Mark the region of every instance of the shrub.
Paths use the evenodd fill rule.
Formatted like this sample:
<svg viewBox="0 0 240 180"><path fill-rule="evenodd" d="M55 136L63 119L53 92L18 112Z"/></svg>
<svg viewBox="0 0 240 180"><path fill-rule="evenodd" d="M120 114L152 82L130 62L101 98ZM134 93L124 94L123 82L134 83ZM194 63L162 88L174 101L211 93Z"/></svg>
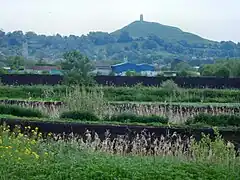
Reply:
<svg viewBox="0 0 240 180"><path fill-rule="evenodd" d="M83 120L88 121L99 121L99 119L96 115L91 112L87 112L73 111L68 111L70 112L65 112L60 115L60 118L69 119L80 120L85 121Z"/></svg>
<svg viewBox="0 0 240 180"><path fill-rule="evenodd" d="M121 122L126 122L124 123L131 122L138 122L139 120L138 116L134 114L130 113L121 113L123 114L114 115L108 119L107 119L108 121Z"/></svg>
<svg viewBox="0 0 240 180"><path fill-rule="evenodd" d="M114 122L135 123L158 123L167 124L168 122L168 118L163 117L159 116L139 116L134 114L128 113L122 113L124 114L114 115L108 119L106 120Z"/></svg>
<svg viewBox="0 0 240 180"><path fill-rule="evenodd" d="M179 88L177 84L172 80L167 80L163 82L162 81L161 87L165 90L172 92L180 91L179 90Z"/></svg>
<svg viewBox="0 0 240 180"><path fill-rule="evenodd" d="M193 118L189 118L186 122L187 125L194 124L204 124L214 126L240 126L240 116L238 115L223 115L225 114L220 115L216 115L206 114L203 113L198 115Z"/></svg>
<svg viewBox="0 0 240 180"><path fill-rule="evenodd" d="M4 114L16 116L21 117L36 117L40 118L45 116L38 110L30 108L24 108L19 106L13 105L0 105L0 114Z"/></svg>

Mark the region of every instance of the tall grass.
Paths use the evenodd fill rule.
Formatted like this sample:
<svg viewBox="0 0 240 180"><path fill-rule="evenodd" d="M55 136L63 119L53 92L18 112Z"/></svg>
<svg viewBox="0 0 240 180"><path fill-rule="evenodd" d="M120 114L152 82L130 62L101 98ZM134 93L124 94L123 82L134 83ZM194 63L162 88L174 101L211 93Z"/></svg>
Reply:
<svg viewBox="0 0 240 180"><path fill-rule="evenodd" d="M88 112L92 112L101 118L103 117L108 109L108 103L105 99L104 97L104 93L101 87L91 88L87 88L83 86L76 86L72 89L68 89L64 98L65 108L64 110L69 111L77 111Z"/></svg>

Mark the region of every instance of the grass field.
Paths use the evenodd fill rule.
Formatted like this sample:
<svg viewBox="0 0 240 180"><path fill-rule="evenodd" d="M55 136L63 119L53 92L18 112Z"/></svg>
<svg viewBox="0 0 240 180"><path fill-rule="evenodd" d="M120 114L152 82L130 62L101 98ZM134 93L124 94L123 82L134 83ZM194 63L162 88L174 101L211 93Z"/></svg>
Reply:
<svg viewBox="0 0 240 180"><path fill-rule="evenodd" d="M24 132L17 128L12 132L7 126L0 126L0 180L13 179L104 179L128 179L190 179L235 180L240 179L240 160L236 153L236 149L232 143L226 141L216 132L217 137L214 139L204 135L200 142L189 137L185 138L175 134L156 136L141 133L130 139L122 136L111 138L110 132L103 128L112 126L115 133L119 133L119 129L126 130L126 126L141 126L141 128L166 128L185 128L194 134L201 127L211 128L211 125L201 124L203 122L218 125L220 132L227 131L228 140L240 140L235 134L229 136L228 132L239 131L240 90L188 89L183 89L171 91L163 88L143 87L126 88L104 87L91 88L79 87L68 89L62 86L51 87L47 86L26 86L12 87L0 86L0 100L22 100L27 102L21 102L14 106L8 106L0 105L1 114L0 118L1 122L20 120L20 124L26 125L22 122L43 122L42 128L49 131L49 128L60 127L55 125L61 123L77 123L82 132L82 137L74 136L67 140L56 134L50 134L44 138L38 130L26 126ZM92 134L84 129L88 125L95 125L101 134ZM65 106L44 105L43 101L63 101ZM72 119L62 117L64 113L70 115ZM207 113L195 119L190 119L202 113ZM196 124L185 124L192 121ZM100 138L104 133L105 139ZM51 124L43 124L49 122Z"/></svg>
<svg viewBox="0 0 240 180"><path fill-rule="evenodd" d="M14 134L10 133L7 128L1 126L0 141L0 167L1 179L96 179L189 179L211 179L215 180L230 179L235 180L240 179L240 159L236 156L231 143L226 144L219 136L215 141L212 141L209 150L209 138L205 137L200 143L193 140L187 141L190 149L184 149L183 142L179 139L174 142L170 141L166 138L162 137L161 141L155 140L153 144L154 150L154 156L146 154L146 143L147 139L143 137L133 139L133 146L130 152L126 152L125 148L128 143L123 139L110 140L107 138L101 141L96 134L92 139L87 133L85 139L73 139L69 141L64 141L60 140L56 142L51 139L52 135L49 134L48 141L44 141L36 129L32 131L30 127L26 127L26 132L30 133L32 138L25 136L16 129Z"/></svg>

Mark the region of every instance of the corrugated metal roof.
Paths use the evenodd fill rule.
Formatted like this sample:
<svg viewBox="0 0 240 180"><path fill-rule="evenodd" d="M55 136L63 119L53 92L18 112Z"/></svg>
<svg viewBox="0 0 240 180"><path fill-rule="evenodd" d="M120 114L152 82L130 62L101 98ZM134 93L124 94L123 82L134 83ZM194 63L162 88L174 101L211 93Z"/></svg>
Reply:
<svg viewBox="0 0 240 180"><path fill-rule="evenodd" d="M128 63L122 63L111 66L113 71L113 72L118 73L120 73L125 72L130 70L131 71L141 72L144 71L154 71L155 67L154 69L154 66L147 64L137 64L126 62Z"/></svg>

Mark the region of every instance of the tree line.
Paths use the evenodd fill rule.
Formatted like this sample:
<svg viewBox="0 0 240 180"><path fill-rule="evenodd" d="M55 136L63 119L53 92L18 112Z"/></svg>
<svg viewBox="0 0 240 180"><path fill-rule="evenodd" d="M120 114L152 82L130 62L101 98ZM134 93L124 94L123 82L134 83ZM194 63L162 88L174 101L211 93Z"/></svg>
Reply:
<svg viewBox="0 0 240 180"><path fill-rule="evenodd" d="M67 36L62 36L58 34L50 36L42 35L38 35L33 32L28 32L24 34L22 31L16 31L7 33L0 30L0 59L6 56L21 56L23 53L23 44L27 44L28 50L28 59L47 59L56 61L62 58L62 54L74 50L79 50L84 55L93 60L121 60L125 59L132 62L141 63L154 63L165 64L175 58L185 59L189 61L196 58L201 63L205 64L206 59L227 58L240 57L240 43L237 44L233 42L229 41L202 43L191 43L186 40L170 41L155 35L149 35L145 37L134 38L130 36L128 32L124 31L117 35L110 34L105 32L91 32L87 35L77 36L73 35Z"/></svg>

